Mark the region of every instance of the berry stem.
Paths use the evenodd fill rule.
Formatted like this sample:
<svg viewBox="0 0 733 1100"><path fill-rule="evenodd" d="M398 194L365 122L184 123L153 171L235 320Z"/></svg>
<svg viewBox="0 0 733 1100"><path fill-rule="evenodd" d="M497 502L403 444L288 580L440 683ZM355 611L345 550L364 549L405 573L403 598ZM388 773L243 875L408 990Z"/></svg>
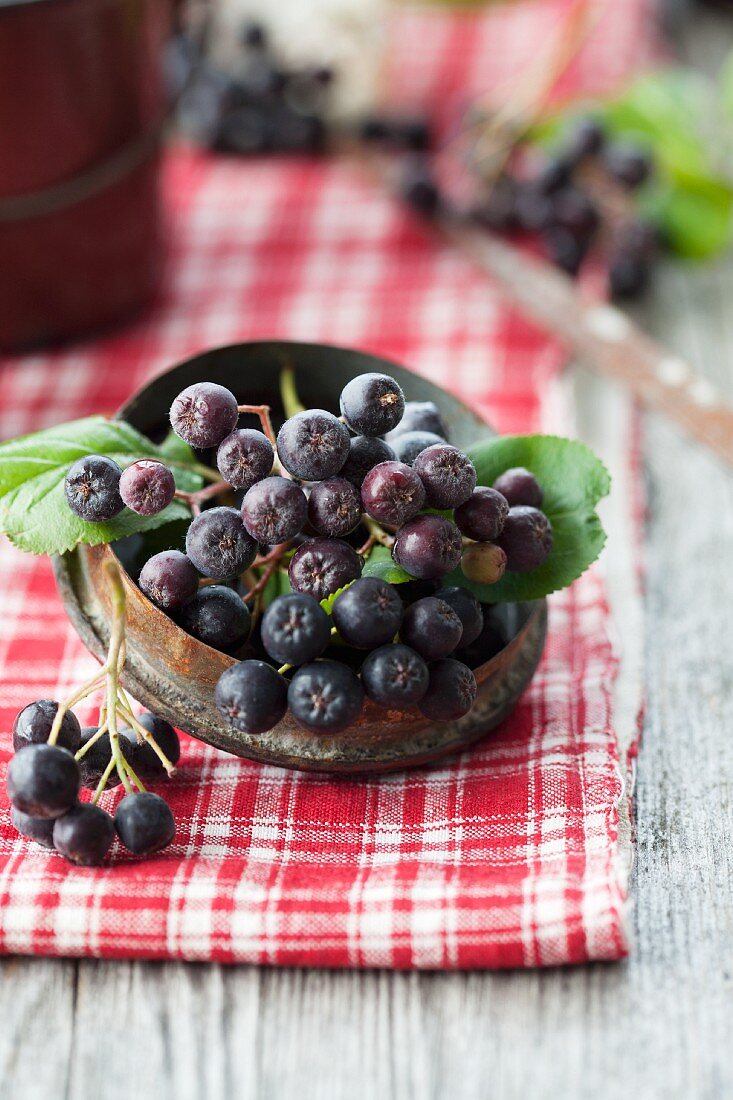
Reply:
<svg viewBox="0 0 733 1100"><path fill-rule="evenodd" d="M262 592L273 574L280 566L284 555L292 544L288 541L277 545L264 557L255 563L257 565L266 565L267 567L256 582L242 598L244 603L248 603L260 593Z"/></svg>
<svg viewBox="0 0 733 1100"><path fill-rule="evenodd" d="M372 545L377 542L391 549L394 543L394 537L388 534L377 522L365 514L361 520L369 532L370 536L373 540Z"/></svg>
<svg viewBox="0 0 733 1100"><path fill-rule="evenodd" d="M100 726L96 733L82 746L74 756L78 763L86 754L100 739L107 731L107 724L105 720Z"/></svg>
<svg viewBox="0 0 733 1100"><path fill-rule="evenodd" d="M194 513L199 514L201 504L217 496L231 488L228 483L218 478L216 482L194 492L189 492L182 490L176 490L173 497L185 501L191 507L192 511L199 510Z"/></svg>
<svg viewBox="0 0 733 1100"><path fill-rule="evenodd" d="M238 406L239 413L249 413L256 414L260 420L263 432L266 436L276 452L276 439L271 420L271 411L269 405L252 405L244 404Z"/></svg>
<svg viewBox="0 0 733 1100"><path fill-rule="evenodd" d="M120 653L125 643L125 628L126 598L121 575L118 567L113 561L107 561L105 565L112 603L112 628L109 645L107 663L108 670L106 687L107 721L109 732L111 755L122 783L127 793L132 793L126 765L119 742L119 735L117 727Z"/></svg>
<svg viewBox="0 0 733 1100"><path fill-rule="evenodd" d="M153 736L138 720L133 713L129 699L125 691L120 686L119 691L119 710L121 714L135 731L140 736L149 744L160 760L170 778L176 773L176 768L160 747Z"/></svg>
<svg viewBox="0 0 733 1100"><path fill-rule="evenodd" d="M288 671L294 667L292 664L286 663L277 670L279 674L283 674Z"/></svg>
<svg viewBox="0 0 733 1100"><path fill-rule="evenodd" d="M96 805L107 785L109 779L116 766L116 761L112 756L98 783L91 800L92 804Z"/></svg>
<svg viewBox="0 0 733 1100"><path fill-rule="evenodd" d="M286 417L290 418L300 412L305 411L305 407L301 402L297 391L295 377L295 371L283 355L284 365L280 375L280 390L281 398Z"/></svg>
<svg viewBox="0 0 733 1100"><path fill-rule="evenodd" d="M76 704L102 686L107 670L107 662L95 674L62 703L58 707L51 729L47 743L55 746L65 714Z"/></svg>

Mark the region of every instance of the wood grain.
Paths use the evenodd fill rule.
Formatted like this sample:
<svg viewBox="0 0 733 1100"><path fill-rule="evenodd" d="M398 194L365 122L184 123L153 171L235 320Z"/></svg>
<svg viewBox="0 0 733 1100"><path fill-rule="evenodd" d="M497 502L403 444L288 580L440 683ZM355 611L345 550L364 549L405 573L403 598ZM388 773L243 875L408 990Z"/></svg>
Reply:
<svg viewBox="0 0 733 1100"><path fill-rule="evenodd" d="M627 1095L645 1100L718 1100L733 1095L733 1058L730 1035L733 1000L733 477L713 457L685 439L666 419L647 417L644 451L649 504L645 638L648 706L637 784L638 851L636 864L633 955L627 964L530 973L412 974L237 969L197 966L9 959L0 963L0 1097L4 1100L249 1100L392 1100L479 1100L485 1096L503 1100L610 1100ZM643 316L644 322L730 399L733 395L733 262L698 268L664 267ZM612 385L581 375L578 383L585 424L594 442L608 436L607 409L620 398ZM690 43L695 57L718 57L731 39L731 24L711 14L697 14ZM628 645L638 640L638 624L621 623ZM611 517L613 539L627 537Z"/></svg>

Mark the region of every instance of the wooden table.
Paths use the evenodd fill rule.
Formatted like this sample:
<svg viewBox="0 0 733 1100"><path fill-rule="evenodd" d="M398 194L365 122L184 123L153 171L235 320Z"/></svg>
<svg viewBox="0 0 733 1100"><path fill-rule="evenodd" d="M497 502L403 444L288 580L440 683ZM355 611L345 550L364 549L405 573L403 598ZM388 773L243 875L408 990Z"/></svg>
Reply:
<svg viewBox="0 0 733 1100"><path fill-rule="evenodd" d="M442 974L412 974L273 970L178 964L138 964L12 959L0 962L0 1097L4 1100L134 1097L138 1100L229 1100L239 1098L315 1100L529 1098L543 1100L620 1097L715 1100L733 1093L733 475L660 418L645 418L644 461L648 504L645 654L647 707L636 794L637 859L633 885L633 952L628 963L539 972ZM733 260L695 268L666 263L640 316L644 324L689 360L733 401ZM733 38L733 22L699 13L683 41L689 57L711 70ZM602 408L607 389L576 370L582 408ZM598 439L591 417L580 424L592 443Z"/></svg>

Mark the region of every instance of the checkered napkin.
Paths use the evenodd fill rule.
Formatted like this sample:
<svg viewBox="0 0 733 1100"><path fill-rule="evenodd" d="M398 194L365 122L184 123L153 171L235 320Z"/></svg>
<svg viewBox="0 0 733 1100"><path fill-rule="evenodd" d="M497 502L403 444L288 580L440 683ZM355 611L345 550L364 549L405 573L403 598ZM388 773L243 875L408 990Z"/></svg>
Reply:
<svg viewBox="0 0 733 1100"><path fill-rule="evenodd" d="M190 959L278 964L409 968L524 967L623 957L627 947L623 916L626 880L618 819L626 766L617 747L613 693L617 664L602 576L596 569L551 602L549 641L540 670L514 714L479 746L440 765L379 778L343 780L285 771L235 759L184 736L182 765L162 790L174 809L178 833L171 849L143 863L115 849L110 867L79 870L14 833L4 792L0 796L0 950L6 953ZM0 373L0 438L83 415L114 410L140 382L184 357L212 345L274 336L351 344L393 357L455 392L504 430L560 429L551 395L563 359L559 348L508 308L488 281L460 256L439 244L411 215L348 167L305 160L243 163L174 149L166 159L165 188L175 227L170 289L150 318L121 334L68 350L6 361ZM398 92L404 102L444 101L505 79L536 52L571 3L514 4L480 18L407 12L396 26ZM0 546L0 769L8 765L13 714L33 698L62 698L95 667L61 609L47 562L22 555L3 542ZM639 0L614 0L565 82L594 86L615 82L641 56L647 10ZM120 794L106 793L102 804L111 810ZM83 723L93 712L78 708Z"/></svg>

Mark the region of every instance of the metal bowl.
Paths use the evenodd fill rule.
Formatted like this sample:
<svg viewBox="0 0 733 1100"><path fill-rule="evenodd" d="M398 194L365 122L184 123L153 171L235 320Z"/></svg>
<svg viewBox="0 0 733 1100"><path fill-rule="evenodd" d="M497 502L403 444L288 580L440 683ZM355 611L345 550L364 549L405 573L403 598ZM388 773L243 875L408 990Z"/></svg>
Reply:
<svg viewBox="0 0 733 1100"><path fill-rule="evenodd" d="M261 735L242 734L223 721L212 702L217 679L234 660L191 637L144 597L133 580L122 571L128 599L127 661L122 683L145 706L201 740L237 755L278 766L342 773L378 772L422 764L467 747L499 724L511 712L535 671L544 646L547 617L546 602L504 605L500 613L509 644L474 671L480 691L471 713L455 723L431 723L414 708L403 711L381 709L368 701L357 724L343 733L326 735L306 732L288 716L276 727ZM300 397L307 406L335 409L342 386L357 373L383 371L398 379L409 399L437 401L449 425L451 441L465 448L493 431L467 407L426 380L389 361L357 351L315 344L259 342L214 349L185 361L143 387L117 414L143 432L159 439L173 398L185 387L199 380L210 380L229 387L242 403L270 403L275 421L283 418L277 378L284 363L294 366ZM82 546L54 560L56 578L65 608L86 646L100 658L105 653L109 638L109 600L102 566L115 548Z"/></svg>

